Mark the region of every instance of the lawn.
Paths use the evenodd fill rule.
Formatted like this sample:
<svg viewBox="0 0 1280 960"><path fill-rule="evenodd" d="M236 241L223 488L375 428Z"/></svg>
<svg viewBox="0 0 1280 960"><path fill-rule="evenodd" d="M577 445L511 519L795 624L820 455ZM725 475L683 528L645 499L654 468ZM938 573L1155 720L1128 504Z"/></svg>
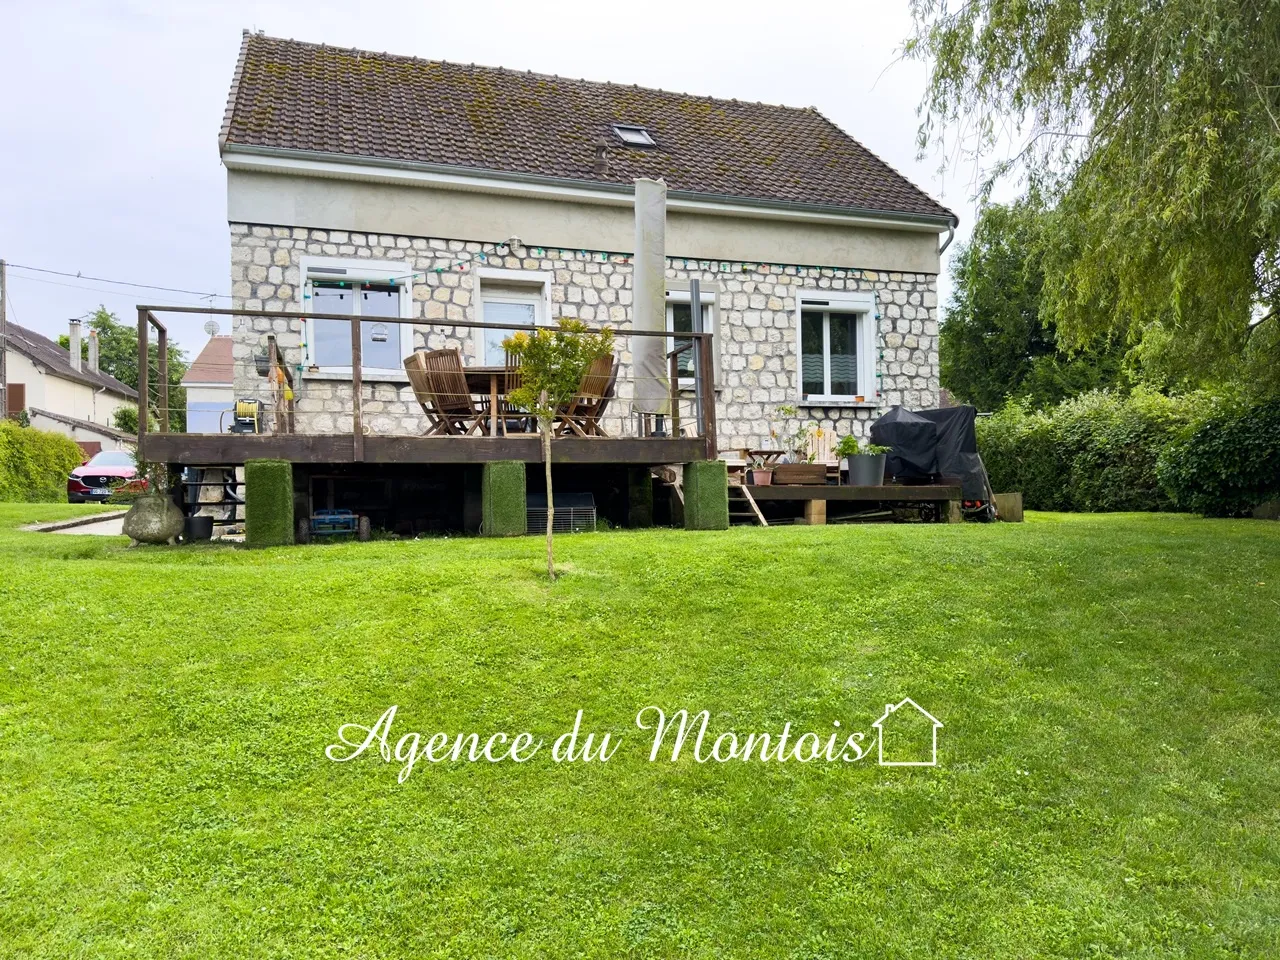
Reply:
<svg viewBox="0 0 1280 960"><path fill-rule="evenodd" d="M0 526L0 957L663 957L805 958L1270 957L1280 955L1280 732L1280 525L1159 515L1032 516L1026 524L737 529L724 533L618 532L562 538L563 579L546 584L539 539L346 543L253 552L223 547L125 549L123 540L17 532L18 523L64 515L68 507L1 505ZM937 767L882 767L873 763L652 762L635 714L646 705L711 711L711 731L871 730L886 705L909 695L944 722ZM373 750L348 763L325 759L342 723L370 725L393 703L400 733L530 731L548 744L528 763L420 762L404 782ZM608 763L553 763L550 744L581 708L586 729L623 738Z"/></svg>

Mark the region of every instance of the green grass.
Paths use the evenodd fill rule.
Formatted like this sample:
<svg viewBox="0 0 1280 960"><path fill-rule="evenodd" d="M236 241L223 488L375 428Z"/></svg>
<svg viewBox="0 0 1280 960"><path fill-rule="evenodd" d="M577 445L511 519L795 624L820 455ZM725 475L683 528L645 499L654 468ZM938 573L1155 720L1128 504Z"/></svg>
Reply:
<svg viewBox="0 0 1280 960"><path fill-rule="evenodd" d="M1273 957L1280 954L1280 733L1276 712L1280 659L1280 525L1162 515L1034 516L1024 525L936 525L625 532L560 538L564 578L546 584L539 538L329 544L253 551L214 546L123 549L123 540L16 532L17 523L53 517L58 508L1 505L0 519L0 957L760 957L764 958ZM863 729L905 695L943 719L939 767L650 763L634 715L645 704L712 710L715 729ZM582 707L588 728L625 737L609 764L556 766L544 752L527 764L421 764L404 784L376 756L336 765L323 756L341 722L369 723L393 703L403 730L563 732Z"/></svg>

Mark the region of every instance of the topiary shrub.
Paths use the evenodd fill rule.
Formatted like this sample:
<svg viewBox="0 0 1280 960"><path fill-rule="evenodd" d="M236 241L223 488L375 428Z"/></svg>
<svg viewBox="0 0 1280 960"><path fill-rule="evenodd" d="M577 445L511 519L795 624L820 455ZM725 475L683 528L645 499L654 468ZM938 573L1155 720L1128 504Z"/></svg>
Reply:
<svg viewBox="0 0 1280 960"><path fill-rule="evenodd" d="M527 534L526 466L522 461L495 461L485 463L483 467L482 484L482 532L484 536L496 537L517 536Z"/></svg>
<svg viewBox="0 0 1280 960"><path fill-rule="evenodd" d="M245 544L250 547L265 547L294 544L294 511L292 469L290 461L269 459L251 459L245 463Z"/></svg>
<svg viewBox="0 0 1280 960"><path fill-rule="evenodd" d="M725 462L721 460L691 462L684 465L683 477L685 528L691 530L726 530L729 525L727 470Z"/></svg>
<svg viewBox="0 0 1280 960"><path fill-rule="evenodd" d="M1265 501L1280 498L1280 400L1273 399L1262 402L1248 403L1237 400L1221 400L1163 451L1158 464L1159 479L1169 497L1180 508L1212 516L1230 516L1243 514Z"/></svg>
<svg viewBox="0 0 1280 960"><path fill-rule="evenodd" d="M21 426L15 420L0 420L0 501L35 502L58 502L66 500L66 485L69 473L85 460L83 451L74 441L64 435Z"/></svg>

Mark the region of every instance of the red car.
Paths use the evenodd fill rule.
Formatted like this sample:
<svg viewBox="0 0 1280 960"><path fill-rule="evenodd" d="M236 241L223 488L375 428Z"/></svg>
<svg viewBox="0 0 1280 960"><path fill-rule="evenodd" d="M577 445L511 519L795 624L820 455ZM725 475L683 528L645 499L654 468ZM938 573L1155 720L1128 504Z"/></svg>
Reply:
<svg viewBox="0 0 1280 960"><path fill-rule="evenodd" d="M104 501L120 486L133 479L137 472L134 455L127 451L102 451L71 472L67 482L67 496L70 503Z"/></svg>

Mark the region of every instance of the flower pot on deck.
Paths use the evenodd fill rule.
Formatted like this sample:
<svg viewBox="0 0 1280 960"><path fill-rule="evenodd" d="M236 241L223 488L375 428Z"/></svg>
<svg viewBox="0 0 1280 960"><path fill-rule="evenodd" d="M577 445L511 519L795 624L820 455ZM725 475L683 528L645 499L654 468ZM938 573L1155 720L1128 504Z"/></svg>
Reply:
<svg viewBox="0 0 1280 960"><path fill-rule="evenodd" d="M859 454L848 457L849 486L883 486L887 458L887 454Z"/></svg>
<svg viewBox="0 0 1280 960"><path fill-rule="evenodd" d="M782 463L776 465L773 470L773 480L776 485L826 485L826 465L821 463Z"/></svg>
<svg viewBox="0 0 1280 960"><path fill-rule="evenodd" d="M764 486L772 484L773 476L773 469L753 468L749 472L749 482L751 485Z"/></svg>

